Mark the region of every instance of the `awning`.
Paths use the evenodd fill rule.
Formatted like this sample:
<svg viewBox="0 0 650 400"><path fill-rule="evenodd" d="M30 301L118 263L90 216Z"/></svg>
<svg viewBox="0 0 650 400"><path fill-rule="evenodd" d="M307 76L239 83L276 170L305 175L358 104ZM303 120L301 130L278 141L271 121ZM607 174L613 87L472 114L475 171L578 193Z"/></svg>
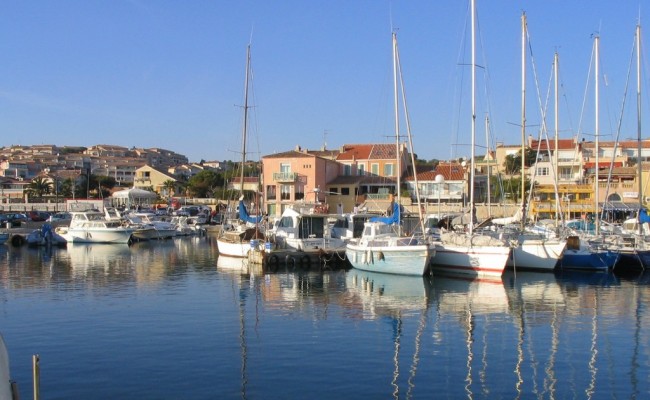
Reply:
<svg viewBox="0 0 650 400"><path fill-rule="evenodd" d="M638 203L626 203L618 201L612 201L610 202L600 203L601 209L605 211L638 211L640 207Z"/></svg>
<svg viewBox="0 0 650 400"><path fill-rule="evenodd" d="M606 168L610 168L611 164L610 160L606 162L602 161L601 160L598 164L600 169ZM595 168L596 163L594 162L586 162L583 164L583 168L589 169L594 168ZM620 160L619 162L615 162L613 163L613 167L621 167L624 165L623 164Z"/></svg>

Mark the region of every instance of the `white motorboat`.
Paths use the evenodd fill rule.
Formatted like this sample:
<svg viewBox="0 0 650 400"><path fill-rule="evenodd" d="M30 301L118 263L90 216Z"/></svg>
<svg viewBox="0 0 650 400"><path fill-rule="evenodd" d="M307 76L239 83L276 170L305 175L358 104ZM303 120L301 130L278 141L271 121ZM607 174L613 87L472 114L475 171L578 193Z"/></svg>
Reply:
<svg viewBox="0 0 650 400"><path fill-rule="evenodd" d="M80 243L129 243L132 239L133 234L138 228L127 226L118 220L110 220L106 219L104 214L98 211L83 211L81 212L72 212L72 218L69 227L56 227L55 232L65 238L67 242Z"/></svg>
<svg viewBox="0 0 650 400"><path fill-rule="evenodd" d="M333 217L332 215L315 213L311 207L301 207L297 206L294 208L286 208L270 235L271 240L275 242L277 248L302 251L314 251L322 250L326 251L335 250L333 251L345 250L346 242L344 238L338 237L334 237L333 230L330 226L330 221Z"/></svg>
<svg viewBox="0 0 650 400"><path fill-rule="evenodd" d="M149 213L132 213L125 216L132 224L154 228L154 232L149 239L166 239L177 236L178 232L177 228L177 224L167 221L160 220L159 217Z"/></svg>

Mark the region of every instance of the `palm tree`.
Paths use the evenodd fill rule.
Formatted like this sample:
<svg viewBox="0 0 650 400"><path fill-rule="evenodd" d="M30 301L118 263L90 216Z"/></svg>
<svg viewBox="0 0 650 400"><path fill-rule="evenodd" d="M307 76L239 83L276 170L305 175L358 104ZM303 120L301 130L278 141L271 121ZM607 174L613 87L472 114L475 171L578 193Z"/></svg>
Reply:
<svg viewBox="0 0 650 400"><path fill-rule="evenodd" d="M168 197L172 197L174 193L176 186L176 181L172 179L167 180L163 182L163 187L166 191Z"/></svg>
<svg viewBox="0 0 650 400"><path fill-rule="evenodd" d="M52 189L52 183L43 176L38 176L31 181L27 189L29 193L35 197L43 197L43 196L51 193Z"/></svg>

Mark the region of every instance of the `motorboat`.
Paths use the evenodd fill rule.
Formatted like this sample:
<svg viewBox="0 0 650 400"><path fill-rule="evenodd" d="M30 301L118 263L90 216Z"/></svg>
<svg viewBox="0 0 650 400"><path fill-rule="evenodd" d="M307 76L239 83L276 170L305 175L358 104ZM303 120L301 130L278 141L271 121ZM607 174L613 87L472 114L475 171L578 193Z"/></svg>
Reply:
<svg viewBox="0 0 650 400"><path fill-rule="evenodd" d="M132 223L140 226L151 227L155 230L149 239L165 239L177 236L178 231L177 229L177 225L171 222L161 220L153 214L149 213L136 213L126 214L126 218Z"/></svg>
<svg viewBox="0 0 650 400"><path fill-rule="evenodd" d="M69 227L62 226L55 229L55 232L65 238L67 242L80 243L127 243L131 242L134 233L138 228L130 226L119 220L108 220L103 213L96 210L91 211L85 211L71 212L72 216Z"/></svg>
<svg viewBox="0 0 650 400"><path fill-rule="evenodd" d="M333 234L333 229L330 225L330 220L334 217L328 214L315 213L313 208L305 208L298 206L286 209L269 235L271 240L275 242L276 248L283 249L303 251L321 250L328 251L332 250L336 251L341 250L345 250L346 241L344 237L335 237Z"/></svg>

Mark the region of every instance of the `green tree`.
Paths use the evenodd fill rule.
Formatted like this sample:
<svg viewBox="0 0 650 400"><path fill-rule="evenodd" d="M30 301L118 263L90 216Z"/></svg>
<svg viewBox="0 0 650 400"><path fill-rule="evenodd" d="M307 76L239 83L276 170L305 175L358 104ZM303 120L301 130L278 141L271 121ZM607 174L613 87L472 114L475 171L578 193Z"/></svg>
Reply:
<svg viewBox="0 0 650 400"><path fill-rule="evenodd" d="M167 180L163 182L163 187L165 190L168 197L172 197L174 194L177 185L176 181L172 179Z"/></svg>
<svg viewBox="0 0 650 400"><path fill-rule="evenodd" d="M59 186L59 191L58 193L60 197L67 198L73 197L73 189L75 185L75 181L71 178L68 178L61 182Z"/></svg>
<svg viewBox="0 0 650 400"><path fill-rule="evenodd" d="M117 182L116 182L115 178L108 176L97 176L91 175L91 178L95 177L91 181L91 189L93 189L100 194L100 198L104 198L110 196L112 189L116 186Z"/></svg>
<svg viewBox="0 0 650 400"><path fill-rule="evenodd" d="M196 197L203 198L214 195L215 189L223 185L224 180L222 176L213 171L204 170L190 178L187 184L187 189L192 197Z"/></svg>
<svg viewBox="0 0 650 400"><path fill-rule="evenodd" d="M42 176L38 176L32 180L28 186L27 190L30 197L43 197L43 196L51 193L53 186L51 182Z"/></svg>
<svg viewBox="0 0 650 400"><path fill-rule="evenodd" d="M521 179L517 177L505 179L499 176L493 176L490 178L491 188L491 198L498 202L502 201L521 202ZM525 196L528 196L530 189L530 180L526 179L525 182Z"/></svg>
<svg viewBox="0 0 650 400"><path fill-rule="evenodd" d="M504 166L506 174L512 175L520 173L521 169L521 160L522 154L520 150L518 153L514 154L507 155L505 158L503 166ZM524 159L524 164L527 168L533 165L536 159L536 150L529 148L525 148Z"/></svg>

